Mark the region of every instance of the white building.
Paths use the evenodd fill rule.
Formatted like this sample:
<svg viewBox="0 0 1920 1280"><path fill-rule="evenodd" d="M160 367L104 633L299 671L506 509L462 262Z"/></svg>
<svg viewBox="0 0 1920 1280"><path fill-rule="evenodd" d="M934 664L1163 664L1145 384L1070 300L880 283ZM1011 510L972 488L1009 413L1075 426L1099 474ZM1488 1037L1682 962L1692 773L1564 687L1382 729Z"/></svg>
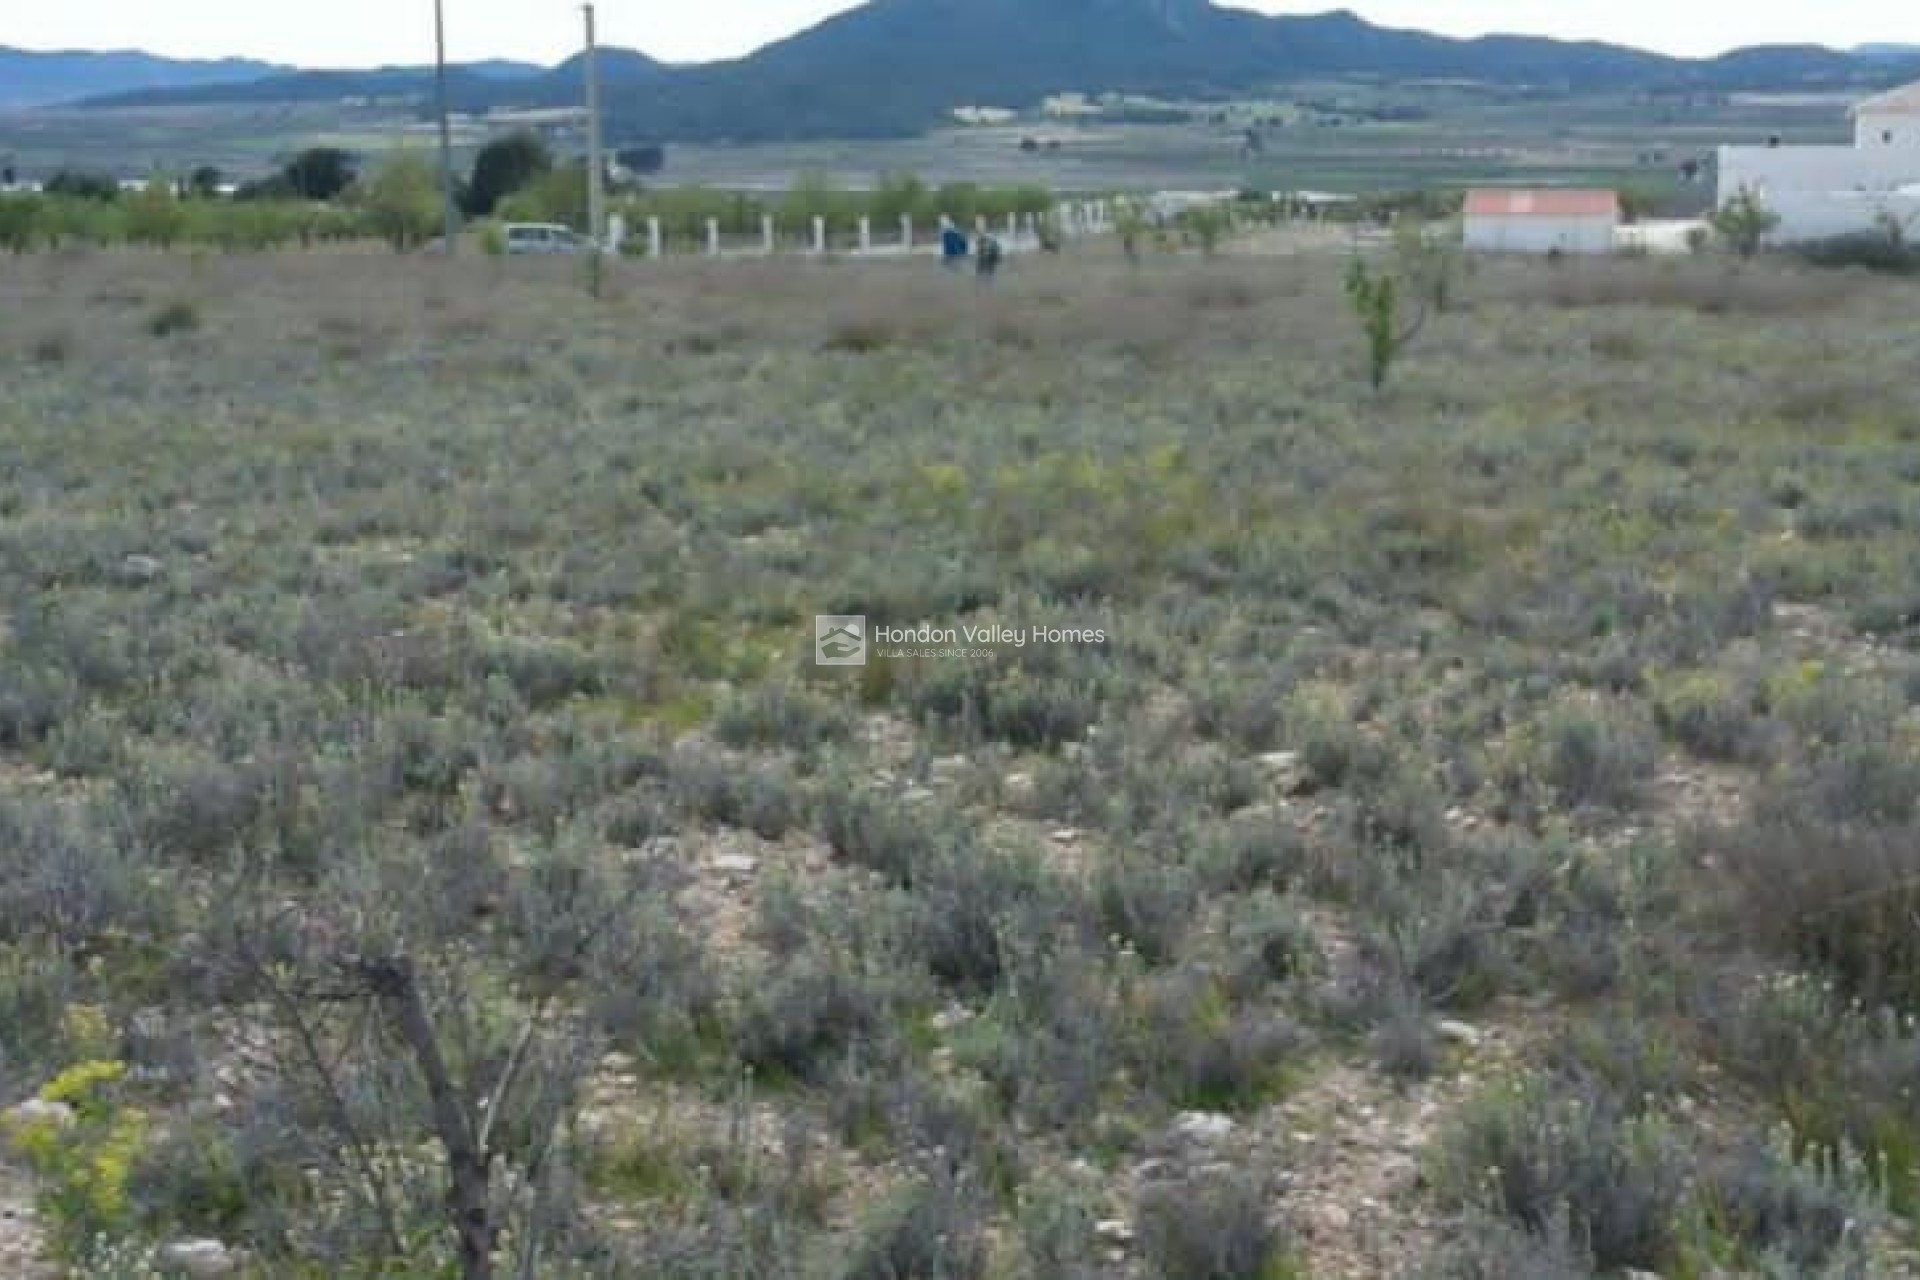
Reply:
<svg viewBox="0 0 1920 1280"><path fill-rule="evenodd" d="M1872 98L1854 107L1856 148L1863 150L1891 148L1920 155L1920 82Z"/></svg>
<svg viewBox="0 0 1920 1280"><path fill-rule="evenodd" d="M1722 147L1719 154L1719 202L1723 207L1746 189L1782 219L1773 237L1781 241L1806 241L1870 231L1889 216L1912 229L1920 224L1920 83L1866 100L1854 107L1855 141L1853 146L1808 146Z"/></svg>
<svg viewBox="0 0 1920 1280"><path fill-rule="evenodd" d="M1621 208L1617 193L1610 190L1483 188L1468 192L1464 218L1464 246L1473 253L1603 255L1614 251L1616 233L1621 221Z"/></svg>

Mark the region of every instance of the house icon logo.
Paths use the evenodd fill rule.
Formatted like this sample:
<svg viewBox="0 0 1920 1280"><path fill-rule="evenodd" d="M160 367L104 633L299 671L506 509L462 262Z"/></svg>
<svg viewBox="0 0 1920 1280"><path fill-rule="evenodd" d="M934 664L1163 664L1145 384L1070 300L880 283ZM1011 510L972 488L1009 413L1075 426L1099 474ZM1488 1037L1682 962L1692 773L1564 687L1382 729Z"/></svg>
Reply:
<svg viewBox="0 0 1920 1280"><path fill-rule="evenodd" d="M817 615L815 621L816 665L827 666L865 666L867 659L867 629L865 616Z"/></svg>

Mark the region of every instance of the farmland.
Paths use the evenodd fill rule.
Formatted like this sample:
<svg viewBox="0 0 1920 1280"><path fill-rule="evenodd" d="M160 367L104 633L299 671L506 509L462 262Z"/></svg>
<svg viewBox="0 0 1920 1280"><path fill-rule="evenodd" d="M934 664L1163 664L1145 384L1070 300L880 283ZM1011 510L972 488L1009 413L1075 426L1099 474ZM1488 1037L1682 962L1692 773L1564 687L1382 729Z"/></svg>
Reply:
<svg viewBox="0 0 1920 1280"><path fill-rule="evenodd" d="M991 288L922 264L614 262L595 301L572 264L330 251L257 256L67 251L0 262L0 1108L40 1095L0 1136L16 1265L133 1276L156 1244L217 1239L246 1274L849 1277L1275 1277L1912 1274L1920 1185L1920 950L1920 386L1912 284L1759 260L1480 263L1375 393L1333 255L1211 260L1074 245L1062 258L1017 260ZM816 615L900 628L1025 628L1029 644L816 666Z"/></svg>
<svg viewBox="0 0 1920 1280"><path fill-rule="evenodd" d="M933 182L1035 183L1066 191L1257 187L1355 192L1491 181L1604 182L1668 191L1680 161L1709 156L1718 145L1780 136L1791 142L1831 141L1846 136L1846 96L1650 98L1626 93L1541 96L1470 85L1384 86L1337 81L1290 86L1268 97L1152 104L1165 120L1143 113L1066 120L1030 115L1005 125L950 128L895 140L669 145L667 171L647 184L765 191L783 189L801 174L820 174L843 186L870 182L881 172L918 172ZM400 146L430 150L431 132L416 115L389 108L325 103L111 110L51 110L0 117L0 160L39 175L67 166L135 177L211 164L240 179L259 177L302 146L338 145L373 156ZM484 120L461 118L454 138L463 164L491 131ZM1243 148L1249 126L1263 135L1257 155ZM1024 139L1060 145L1023 153Z"/></svg>

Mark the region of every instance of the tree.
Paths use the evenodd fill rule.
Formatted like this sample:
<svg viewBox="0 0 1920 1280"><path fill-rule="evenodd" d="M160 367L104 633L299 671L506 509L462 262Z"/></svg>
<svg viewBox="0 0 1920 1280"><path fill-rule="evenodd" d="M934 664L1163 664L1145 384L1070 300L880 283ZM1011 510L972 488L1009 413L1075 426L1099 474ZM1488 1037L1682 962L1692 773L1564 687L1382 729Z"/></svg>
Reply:
<svg viewBox="0 0 1920 1280"><path fill-rule="evenodd" d="M1424 326L1428 313L1424 305L1410 321L1403 322L1400 315L1400 292L1393 274L1373 274L1363 259L1356 257L1350 267L1346 287L1351 306L1361 325L1368 347L1370 381L1374 390L1379 391L1386 385L1393 364Z"/></svg>
<svg viewBox="0 0 1920 1280"><path fill-rule="evenodd" d="M1710 223L1716 233L1743 259L1752 259L1763 246L1766 236L1780 225L1780 216L1765 205L1758 193L1743 185L1731 200L1711 216Z"/></svg>
<svg viewBox="0 0 1920 1280"><path fill-rule="evenodd" d="M1143 209L1135 202L1128 200L1121 200L1114 203L1114 227L1120 239L1123 251L1129 262L1138 265L1140 259L1141 239L1151 231L1151 224Z"/></svg>
<svg viewBox="0 0 1920 1280"><path fill-rule="evenodd" d="M533 133L522 131L488 142L476 155L465 203L468 213L477 216L491 216L504 198L522 190L553 170L553 157L544 143Z"/></svg>
<svg viewBox="0 0 1920 1280"><path fill-rule="evenodd" d="M218 197L223 179L222 171L218 168L210 165L202 165L193 170L188 180L187 189L192 196L199 199L213 199Z"/></svg>
<svg viewBox="0 0 1920 1280"><path fill-rule="evenodd" d="M43 233L42 223L44 202L37 197L30 196L0 196L0 247L16 255L25 254L34 248Z"/></svg>
<svg viewBox="0 0 1920 1280"><path fill-rule="evenodd" d="M1443 314L1450 309L1454 289L1462 270L1463 258L1462 228L1458 222L1450 222L1436 229L1425 226L1413 215L1401 217L1396 224L1393 247L1396 273L1404 285L1434 313Z"/></svg>
<svg viewBox="0 0 1920 1280"><path fill-rule="evenodd" d="M1220 243L1232 228L1231 214L1223 207L1210 205L1188 210L1180 219L1183 229L1205 257L1211 259L1217 255Z"/></svg>
<svg viewBox="0 0 1920 1280"><path fill-rule="evenodd" d="M336 199L353 185L357 176L354 158L347 151L332 147L314 147L301 152L284 167L283 174L287 187L294 197L307 200L325 202Z"/></svg>
<svg viewBox="0 0 1920 1280"><path fill-rule="evenodd" d="M576 163L554 169L521 191L503 200L496 210L497 215L509 221L560 223L584 232L588 222L588 187L586 165Z"/></svg>
<svg viewBox="0 0 1920 1280"><path fill-rule="evenodd" d="M664 863L605 869L577 850L557 844L527 867L508 867L490 840L481 840L455 880L438 879L423 850L368 852L330 870L326 895L291 904L279 876L258 862L241 869L225 887L198 961L225 1000L263 1011L274 1027L272 1062L257 1099L294 1117L296 1153L354 1217L327 1260L335 1274L431 1274L490 1280L504 1259L523 1276L540 1275L546 1254L583 1224L567 1196L567 1170L578 1154L574 1118L609 1029L626 1015L634 992L645 987L666 926L639 909L668 882ZM264 1241L274 1255L309 1251L310 1240ZM433 1151L425 1170L394 1159L395 1151ZM442 892L407 892L429 880Z"/></svg>
<svg viewBox="0 0 1920 1280"><path fill-rule="evenodd" d="M163 250L169 249L185 235L189 218L175 194L171 180L155 177L140 191L124 202L126 236L130 242L155 246Z"/></svg>
<svg viewBox="0 0 1920 1280"><path fill-rule="evenodd" d="M398 253L420 247L440 227L443 214L440 189L435 168L418 155L402 152L390 157L370 182L363 183L359 197L374 229Z"/></svg>
<svg viewBox="0 0 1920 1280"><path fill-rule="evenodd" d="M909 173L890 173L881 176L869 200L869 212L874 219L883 225L898 223L901 217L910 215L918 219L930 219L938 212L931 207L930 193L924 181L916 175Z"/></svg>
<svg viewBox="0 0 1920 1280"><path fill-rule="evenodd" d="M45 183L45 191L48 195L107 202L115 201L119 194L118 184L111 177L74 170L62 169Z"/></svg>

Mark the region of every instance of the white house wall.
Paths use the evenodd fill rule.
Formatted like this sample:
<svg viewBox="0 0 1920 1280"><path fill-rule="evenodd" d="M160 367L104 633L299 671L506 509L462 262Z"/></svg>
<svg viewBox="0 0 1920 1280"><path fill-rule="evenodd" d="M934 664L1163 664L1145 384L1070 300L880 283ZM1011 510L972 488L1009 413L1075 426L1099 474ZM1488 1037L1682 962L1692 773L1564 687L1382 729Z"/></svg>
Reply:
<svg viewBox="0 0 1920 1280"><path fill-rule="evenodd" d="M1609 218L1586 215L1549 216L1541 215L1513 216L1468 216L1464 230L1465 247L1472 252L1545 255L1555 250L1568 254L1594 255L1611 253L1614 247L1615 220Z"/></svg>
<svg viewBox="0 0 1920 1280"><path fill-rule="evenodd" d="M1782 219L1773 237L1784 242L1819 239L1871 230L1883 213L1906 221L1920 215L1920 149L1823 147L1727 147L1720 151L1719 200L1723 206L1747 188Z"/></svg>
<svg viewBox="0 0 1920 1280"><path fill-rule="evenodd" d="M1863 150L1883 150L1889 148L1910 151L1920 155L1920 116L1910 112L1901 113L1885 112L1862 112L1856 116L1856 146Z"/></svg>

